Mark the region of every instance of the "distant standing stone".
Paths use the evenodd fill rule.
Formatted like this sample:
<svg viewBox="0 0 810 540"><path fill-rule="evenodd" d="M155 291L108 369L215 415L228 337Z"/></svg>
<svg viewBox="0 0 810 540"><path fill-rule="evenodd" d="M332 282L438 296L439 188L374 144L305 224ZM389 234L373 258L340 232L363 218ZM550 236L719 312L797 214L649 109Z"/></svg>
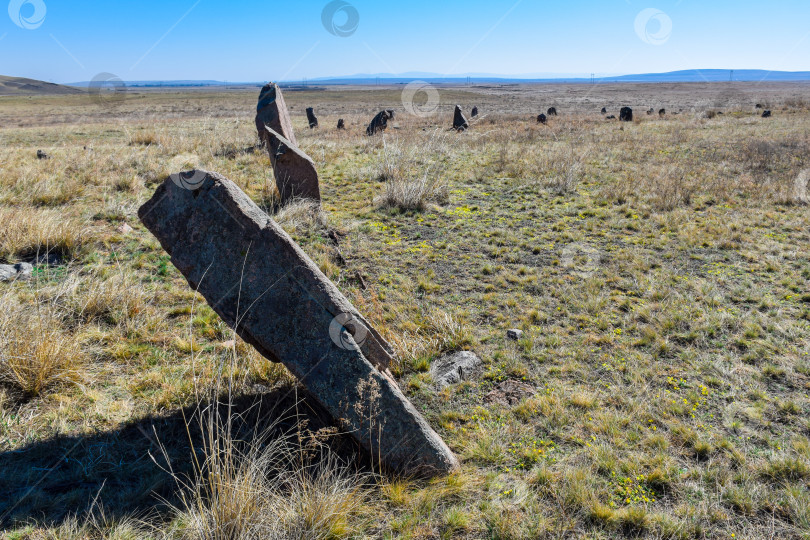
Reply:
<svg viewBox="0 0 810 540"><path fill-rule="evenodd" d="M345 124L344 119L339 119L337 126L337 129L340 130L345 130Z"/></svg>
<svg viewBox="0 0 810 540"><path fill-rule="evenodd" d="M462 131L466 130L469 126L467 119L464 116L461 107L458 105L456 105L454 115L453 128L457 131Z"/></svg>
<svg viewBox="0 0 810 540"><path fill-rule="evenodd" d="M547 110L547 115L550 116L557 116L557 111L555 107L552 107Z"/></svg>
<svg viewBox="0 0 810 540"><path fill-rule="evenodd" d="M607 114L607 109L603 107L601 110L601 114Z"/></svg>
<svg viewBox="0 0 810 540"><path fill-rule="evenodd" d="M628 122L632 122L633 120L633 110L629 107L623 107L620 112L620 118L619 116L620 121Z"/></svg>
<svg viewBox="0 0 810 540"><path fill-rule="evenodd" d="M768 118L772 117L772 113L771 110L765 110L762 115L762 118Z"/></svg>
<svg viewBox="0 0 810 540"><path fill-rule="evenodd" d="M280 87L274 83L268 83L261 91L257 107L257 113L255 121L259 138L266 147L274 153L277 149L271 148L269 134L264 127L269 127L291 142L294 146L298 146L287 107Z"/></svg>
<svg viewBox="0 0 810 540"><path fill-rule="evenodd" d="M547 122L547 118L545 114L539 114L537 118L537 122L542 124L546 124Z"/></svg>
<svg viewBox="0 0 810 540"><path fill-rule="evenodd" d="M523 337L524 333L522 330L516 329L511 329L507 331L507 335L508 339L515 341L519 340Z"/></svg>
<svg viewBox="0 0 810 540"><path fill-rule="evenodd" d="M381 111L373 118L366 131L368 136L372 136L378 133L384 132L387 128L387 124L388 120L392 118L392 111Z"/></svg>
<svg viewBox="0 0 810 540"><path fill-rule="evenodd" d="M306 109L307 117L310 129L316 128L319 125L318 120L314 113L314 108L310 107Z"/></svg>
<svg viewBox="0 0 810 540"><path fill-rule="evenodd" d="M660 117L662 117L666 115L666 111L663 107L662 109L660 109L658 113Z"/></svg>
<svg viewBox="0 0 810 540"><path fill-rule="evenodd" d="M475 118L476 117L478 116L479 112L478 107L476 106L472 109L471 113L471 117Z"/></svg>

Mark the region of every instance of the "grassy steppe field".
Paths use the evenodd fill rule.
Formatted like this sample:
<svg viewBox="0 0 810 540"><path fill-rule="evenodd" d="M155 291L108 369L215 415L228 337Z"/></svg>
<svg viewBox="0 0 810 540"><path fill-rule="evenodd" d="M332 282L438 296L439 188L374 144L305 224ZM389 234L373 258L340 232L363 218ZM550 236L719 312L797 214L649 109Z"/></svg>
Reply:
<svg viewBox="0 0 810 540"><path fill-rule="evenodd" d="M396 88L363 88L285 93L300 145L319 165L323 211L302 203L278 209L270 159L257 145L254 117L258 92L130 92L123 101L97 103L84 96L0 97L0 263L34 262L33 279L0 284L0 525L4 538L594 538L810 539L810 209L796 200L810 162L810 109L806 86L608 85L600 88L556 86L442 89L439 113L422 118L405 113ZM217 171L234 181L287 230L304 250L395 346L399 361L393 371L405 393L462 460L462 472L429 482L386 475L331 426L282 367L270 363L237 338L190 288L157 242L137 220L136 210L170 173L194 167ZM479 374L453 387L438 389L429 368L441 354L471 349L485 362ZM448 132L455 102L483 113L466 133ZM398 112L385 136L365 137L365 125L383 107ZM615 115L624 103L635 107L635 123L605 121L600 107ZM509 384L523 391L510 401L488 399ZM544 127L533 119L552 104L561 112ZM305 107L315 106L322 127L306 129ZM755 102L773 109L774 118L761 118ZM644 114L648 107L668 109L664 118ZM506 338L513 327L525 332L518 342ZM347 132L335 130L338 117L347 119ZM38 148L52 159L37 160Z"/></svg>

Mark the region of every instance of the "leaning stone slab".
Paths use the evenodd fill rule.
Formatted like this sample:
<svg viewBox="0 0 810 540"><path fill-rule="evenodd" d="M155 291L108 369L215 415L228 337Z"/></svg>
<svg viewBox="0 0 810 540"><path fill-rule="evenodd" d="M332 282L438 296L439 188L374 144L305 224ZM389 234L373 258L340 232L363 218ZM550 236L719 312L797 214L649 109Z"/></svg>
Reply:
<svg viewBox="0 0 810 540"><path fill-rule="evenodd" d="M458 460L385 372L391 358L391 348L290 237L232 182L216 173L196 171L182 175L200 179L194 183L184 182L174 175L165 181L138 213L142 222L155 235L188 282L238 334L271 361L283 363L346 430L377 459L388 468L410 474L432 476L457 470Z"/></svg>
<svg viewBox="0 0 810 540"><path fill-rule="evenodd" d="M457 131L463 131L468 129L469 125L467 120L464 116L461 107L458 105L456 105L454 113L453 129Z"/></svg>
<svg viewBox="0 0 810 540"><path fill-rule="evenodd" d="M256 124L259 138L269 150L271 142L265 127L269 127L290 141L293 146L298 146L293 129L291 119L280 88L276 83L268 83L261 91L257 107Z"/></svg>
<svg viewBox="0 0 810 540"><path fill-rule="evenodd" d="M296 198L303 198L312 200L320 203L321 199L317 169L312 159L281 134L266 126L265 130L270 142L267 148L272 160L276 183L281 199L281 204L284 205Z"/></svg>

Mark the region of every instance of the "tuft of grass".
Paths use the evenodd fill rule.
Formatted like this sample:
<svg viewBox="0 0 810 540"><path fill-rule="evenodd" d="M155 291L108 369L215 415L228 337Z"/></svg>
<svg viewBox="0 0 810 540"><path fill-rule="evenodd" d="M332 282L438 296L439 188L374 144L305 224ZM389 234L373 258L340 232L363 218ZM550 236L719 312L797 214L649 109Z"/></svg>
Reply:
<svg viewBox="0 0 810 540"><path fill-rule="evenodd" d="M43 306L35 313L23 311L19 304L6 297L0 299L0 382L7 385L27 398L42 396L46 391L59 386L78 383L84 379L86 359L77 338L63 328L61 319L51 306Z"/></svg>
<svg viewBox="0 0 810 540"><path fill-rule="evenodd" d="M407 145L397 140L390 142L384 137L377 178L386 182L383 192L375 201L378 206L384 208L394 208L403 211L423 211L432 203L443 205L449 203L449 190L448 183L436 161L424 159L429 155L446 151L446 137L434 131L428 139Z"/></svg>
<svg viewBox="0 0 810 540"><path fill-rule="evenodd" d="M25 208L27 209L0 207L0 229L3 233L0 237L0 260L10 261L16 259L48 254L56 254L64 258L69 258L75 256L88 237L86 230L81 224L60 212L53 210Z"/></svg>

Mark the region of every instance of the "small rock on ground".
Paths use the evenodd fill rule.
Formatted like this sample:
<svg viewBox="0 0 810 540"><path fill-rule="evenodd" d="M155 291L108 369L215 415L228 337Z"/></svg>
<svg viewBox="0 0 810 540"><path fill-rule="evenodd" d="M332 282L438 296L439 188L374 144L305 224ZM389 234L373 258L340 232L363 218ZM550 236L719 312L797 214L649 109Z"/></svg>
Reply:
<svg viewBox="0 0 810 540"><path fill-rule="evenodd" d="M517 341L521 339L525 333L521 330L517 329L511 329L507 331L507 336L510 340Z"/></svg>
<svg viewBox="0 0 810 540"><path fill-rule="evenodd" d="M12 265L0 265L0 282L12 281L20 279L28 279L32 276L33 270L33 266L28 263L20 263Z"/></svg>
<svg viewBox="0 0 810 540"><path fill-rule="evenodd" d="M435 361L431 367L431 375L438 386L445 387L459 383L472 377L476 371L482 366L482 362L480 358L472 352L465 351L455 353L443 356Z"/></svg>

